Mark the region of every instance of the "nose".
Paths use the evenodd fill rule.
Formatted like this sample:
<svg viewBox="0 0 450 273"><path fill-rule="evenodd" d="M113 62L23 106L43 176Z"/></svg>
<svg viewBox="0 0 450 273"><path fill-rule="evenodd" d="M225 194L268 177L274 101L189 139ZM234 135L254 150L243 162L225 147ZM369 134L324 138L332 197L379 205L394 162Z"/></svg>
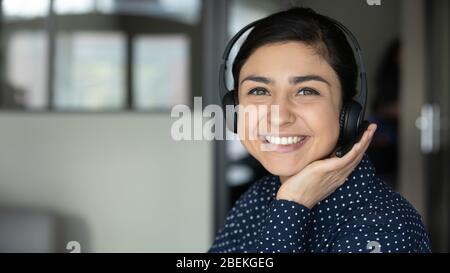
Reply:
<svg viewBox="0 0 450 273"><path fill-rule="evenodd" d="M275 99L270 107L269 114L269 120L271 125L280 128L287 127L295 122L295 115L293 109L293 104L288 98L284 97L280 97Z"/></svg>

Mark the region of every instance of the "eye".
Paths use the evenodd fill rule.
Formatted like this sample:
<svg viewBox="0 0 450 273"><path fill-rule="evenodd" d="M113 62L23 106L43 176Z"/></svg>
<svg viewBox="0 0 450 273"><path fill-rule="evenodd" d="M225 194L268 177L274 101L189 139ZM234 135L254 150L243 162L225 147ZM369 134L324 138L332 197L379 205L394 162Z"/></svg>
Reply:
<svg viewBox="0 0 450 273"><path fill-rule="evenodd" d="M299 90L297 94L302 95L308 96L315 95L319 95L321 94L317 91L311 88L301 88L303 89Z"/></svg>
<svg viewBox="0 0 450 273"><path fill-rule="evenodd" d="M264 88L262 88L258 87L260 88L255 88L250 90L248 93L250 95L262 96L266 95L270 95L269 91Z"/></svg>

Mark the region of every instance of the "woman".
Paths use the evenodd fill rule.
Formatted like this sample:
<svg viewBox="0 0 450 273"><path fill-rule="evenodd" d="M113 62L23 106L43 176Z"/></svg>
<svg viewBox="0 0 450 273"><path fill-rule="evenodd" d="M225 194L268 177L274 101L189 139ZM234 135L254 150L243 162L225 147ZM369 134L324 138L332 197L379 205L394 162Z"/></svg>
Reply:
<svg viewBox="0 0 450 273"><path fill-rule="evenodd" d="M340 133L339 117L343 104L354 97L356 92L358 69L353 51L342 31L326 17L304 8L294 8L267 17L256 24L241 47L233 63L234 88L240 106L264 105L268 106L279 105L279 114L274 118L266 115L249 122L242 115L238 115L238 131L244 146L272 175L255 182L238 200L227 216L225 225L219 232L209 252L430 252L430 243L420 217L411 205L376 176L374 168L365 154L376 129L375 123L369 126L357 144L341 158L334 156ZM278 135L260 134L257 127L264 121L279 129ZM256 132L258 138L241 137L244 132ZM262 145L271 145L272 149L261 149Z"/></svg>

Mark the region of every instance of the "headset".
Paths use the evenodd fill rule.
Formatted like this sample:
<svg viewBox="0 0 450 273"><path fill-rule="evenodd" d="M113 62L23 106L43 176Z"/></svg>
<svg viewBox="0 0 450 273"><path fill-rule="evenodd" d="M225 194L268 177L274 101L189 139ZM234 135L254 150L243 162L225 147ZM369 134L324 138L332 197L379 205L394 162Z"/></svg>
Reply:
<svg viewBox="0 0 450 273"><path fill-rule="evenodd" d="M351 150L354 144L358 142L369 125L369 122L365 120L365 115L367 104L367 95L368 91L366 70L364 66L362 50L358 41L351 31L338 21L328 17L325 18L339 28L346 37L352 47L359 70L360 85L359 92L357 92L357 97L344 104L340 113L340 120L339 118L340 128L339 137L337 147L335 154L338 157L342 157ZM233 36L226 46L223 54L219 72L219 94L221 97L223 111L226 113L227 106L232 106L234 107L238 105L238 97L237 90L229 90L226 85L226 80L227 64L230 53L233 47L242 35L249 30L257 25L263 18L248 24ZM225 119L228 129L237 134L237 111L233 111L233 116L229 116L225 115Z"/></svg>

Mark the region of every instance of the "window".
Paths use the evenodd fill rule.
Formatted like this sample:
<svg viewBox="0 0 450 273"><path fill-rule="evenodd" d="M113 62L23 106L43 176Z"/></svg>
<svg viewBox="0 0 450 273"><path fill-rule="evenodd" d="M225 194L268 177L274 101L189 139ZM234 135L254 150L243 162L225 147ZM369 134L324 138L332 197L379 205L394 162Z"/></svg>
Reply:
<svg viewBox="0 0 450 273"><path fill-rule="evenodd" d="M5 84L3 95L3 100L10 105L11 108L20 108L24 107L34 109L41 109L47 106L47 59L47 54L48 46L45 32L41 30L31 30L27 31L20 31L13 33L10 37L6 47Z"/></svg>
<svg viewBox="0 0 450 273"><path fill-rule="evenodd" d="M48 15L50 0L1 0L2 7L2 11L4 16L7 20L15 20L28 19L38 17L44 17Z"/></svg>
<svg viewBox="0 0 450 273"><path fill-rule="evenodd" d="M3 50L0 69L2 82L1 83L0 97L2 106L12 109L45 109L48 105L48 87L47 83L48 71L48 40L45 25L49 9L49 0L36 0L32 1L24 0L1 0L2 7L1 36Z"/></svg>
<svg viewBox="0 0 450 273"><path fill-rule="evenodd" d="M190 104L191 91L200 90L200 80L201 52L195 50L201 42L201 0L52 0L0 0L2 17L0 30L3 50L0 54L6 57L0 59L1 98L0 107L5 108L40 110L54 109L60 111L104 111L114 110L169 111L174 104ZM200 60L193 64L192 59Z"/></svg>
<svg viewBox="0 0 450 273"><path fill-rule="evenodd" d="M124 35L113 32L75 32L71 33L58 33L56 43L54 103L56 109L94 110L109 109L119 109L125 107L125 60L126 44Z"/></svg>
<svg viewBox="0 0 450 273"><path fill-rule="evenodd" d="M133 78L134 96L134 106L138 109L163 109L178 104L186 103L188 99L189 87L189 75L188 71L189 55L189 39L183 35L140 35L134 41L134 55L133 64L135 73Z"/></svg>

